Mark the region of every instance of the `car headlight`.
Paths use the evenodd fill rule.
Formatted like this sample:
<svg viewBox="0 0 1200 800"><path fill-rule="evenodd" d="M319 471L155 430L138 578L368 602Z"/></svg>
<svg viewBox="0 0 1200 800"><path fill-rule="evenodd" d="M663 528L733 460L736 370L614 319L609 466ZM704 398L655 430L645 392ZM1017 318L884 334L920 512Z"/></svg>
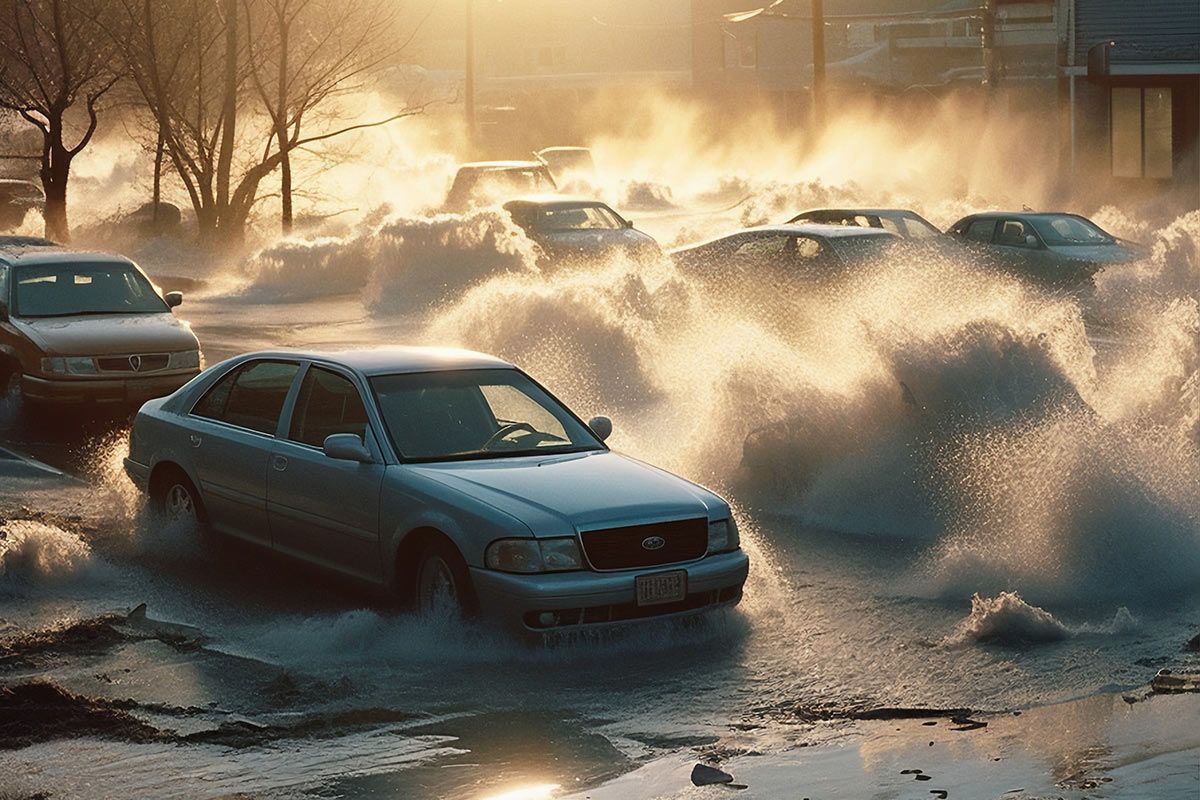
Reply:
<svg viewBox="0 0 1200 800"><path fill-rule="evenodd" d="M526 573L556 572L582 569L583 564L577 541L573 536L548 539L503 539L490 543L485 554L485 563L488 568L505 572Z"/></svg>
<svg viewBox="0 0 1200 800"><path fill-rule="evenodd" d="M49 357L42 359L41 364L42 371L48 374L71 375L93 375L98 373L94 359L90 357Z"/></svg>
<svg viewBox="0 0 1200 800"><path fill-rule="evenodd" d="M198 369L200 365L200 355L198 350L188 350L184 351L173 352L169 354L168 369Z"/></svg>
<svg viewBox="0 0 1200 800"><path fill-rule="evenodd" d="M708 545L708 553L713 554L734 551L740 546L740 540L736 523L730 519L709 522Z"/></svg>

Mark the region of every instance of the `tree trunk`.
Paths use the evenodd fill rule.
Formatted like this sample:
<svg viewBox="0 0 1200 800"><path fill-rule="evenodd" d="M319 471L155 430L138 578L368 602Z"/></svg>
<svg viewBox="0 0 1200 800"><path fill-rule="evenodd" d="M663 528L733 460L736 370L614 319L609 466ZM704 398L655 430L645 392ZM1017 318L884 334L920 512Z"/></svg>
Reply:
<svg viewBox="0 0 1200 800"><path fill-rule="evenodd" d="M289 152L285 149L282 153L281 166L281 232L286 235L291 233L293 229L292 177Z"/></svg>
<svg viewBox="0 0 1200 800"><path fill-rule="evenodd" d="M224 55L222 129L219 147L216 180L218 213L223 217L229 206L232 165L235 144L236 128L239 55L238 48L238 0L224 0L225 50Z"/></svg>
<svg viewBox="0 0 1200 800"><path fill-rule="evenodd" d="M153 183L152 230L157 233L160 226L161 184L163 158L164 160L165 138L163 129L160 123L159 127L155 152Z"/></svg>
<svg viewBox="0 0 1200 800"><path fill-rule="evenodd" d="M289 132L287 124L290 39L290 22L287 18L287 6L280 6L277 16L277 24L279 28L279 51L277 85L278 89L277 106L275 115L276 131L281 159L281 230L284 235L290 234L293 228L293 206Z"/></svg>
<svg viewBox="0 0 1200 800"><path fill-rule="evenodd" d="M67 187L72 156L62 141L63 127L61 114L51 115L43 135L44 139L41 162L40 175L46 199L44 209L45 234L47 238L59 241L69 241L70 237L67 210Z"/></svg>

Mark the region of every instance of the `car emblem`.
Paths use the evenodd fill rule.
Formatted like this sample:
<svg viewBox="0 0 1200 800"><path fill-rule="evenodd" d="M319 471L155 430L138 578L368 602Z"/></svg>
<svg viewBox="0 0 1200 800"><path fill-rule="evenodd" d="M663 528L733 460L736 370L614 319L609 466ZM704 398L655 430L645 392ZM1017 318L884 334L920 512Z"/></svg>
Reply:
<svg viewBox="0 0 1200 800"><path fill-rule="evenodd" d="M664 538L660 536L651 536L642 540L641 545L645 550L651 551L660 549L665 546L666 542Z"/></svg>
<svg viewBox="0 0 1200 800"><path fill-rule="evenodd" d="M131 369L136 372L140 371L142 364L142 357L139 355L131 355L128 359Z"/></svg>

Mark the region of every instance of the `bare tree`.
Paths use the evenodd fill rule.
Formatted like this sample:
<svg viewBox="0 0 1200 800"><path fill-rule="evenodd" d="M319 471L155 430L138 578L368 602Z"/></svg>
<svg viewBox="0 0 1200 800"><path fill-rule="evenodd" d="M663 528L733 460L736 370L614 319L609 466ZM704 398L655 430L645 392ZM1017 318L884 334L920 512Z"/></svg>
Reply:
<svg viewBox="0 0 1200 800"><path fill-rule="evenodd" d="M405 46L395 38L397 4L392 0L244 0L251 81L259 100L271 122L280 169L281 225L284 234L292 229L294 215L293 204L292 153L307 144L336 137L350 131L379 126L420 112L423 107L406 105L377 119L345 126L335 99L361 89L363 80Z"/></svg>
<svg viewBox="0 0 1200 800"><path fill-rule="evenodd" d="M380 125L419 112L422 108L405 106L384 118L311 132L304 126L333 98L358 87L356 80L381 63L387 49L375 47L390 31L386 0L123 0L124 24L113 34L125 51L129 72L162 137L166 155L190 196L203 239L226 244L241 242L262 181L282 166L284 173L285 228L291 226L291 154L299 148L355 130Z"/></svg>
<svg viewBox="0 0 1200 800"><path fill-rule="evenodd" d="M46 196L45 215L46 234L52 238L68 239L70 235L67 210L67 188L73 159L90 143L97 128L99 104L121 77L111 39L106 36L101 17L107 10L102 0L0 0L0 106L16 111L24 120L38 129L42 138L40 176ZM81 102L83 107L82 119L77 125L71 116Z"/></svg>

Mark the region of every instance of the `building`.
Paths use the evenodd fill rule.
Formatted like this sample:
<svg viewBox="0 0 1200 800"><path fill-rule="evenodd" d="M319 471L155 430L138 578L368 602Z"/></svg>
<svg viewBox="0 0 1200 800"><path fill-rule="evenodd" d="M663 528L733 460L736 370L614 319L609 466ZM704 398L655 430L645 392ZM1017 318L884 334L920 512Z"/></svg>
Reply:
<svg viewBox="0 0 1200 800"><path fill-rule="evenodd" d="M1077 180L1091 180L1122 198L1175 192L1200 208L1200 7L1196 0L1058 0L1065 19L1061 69L1065 113L1066 171Z"/></svg>

